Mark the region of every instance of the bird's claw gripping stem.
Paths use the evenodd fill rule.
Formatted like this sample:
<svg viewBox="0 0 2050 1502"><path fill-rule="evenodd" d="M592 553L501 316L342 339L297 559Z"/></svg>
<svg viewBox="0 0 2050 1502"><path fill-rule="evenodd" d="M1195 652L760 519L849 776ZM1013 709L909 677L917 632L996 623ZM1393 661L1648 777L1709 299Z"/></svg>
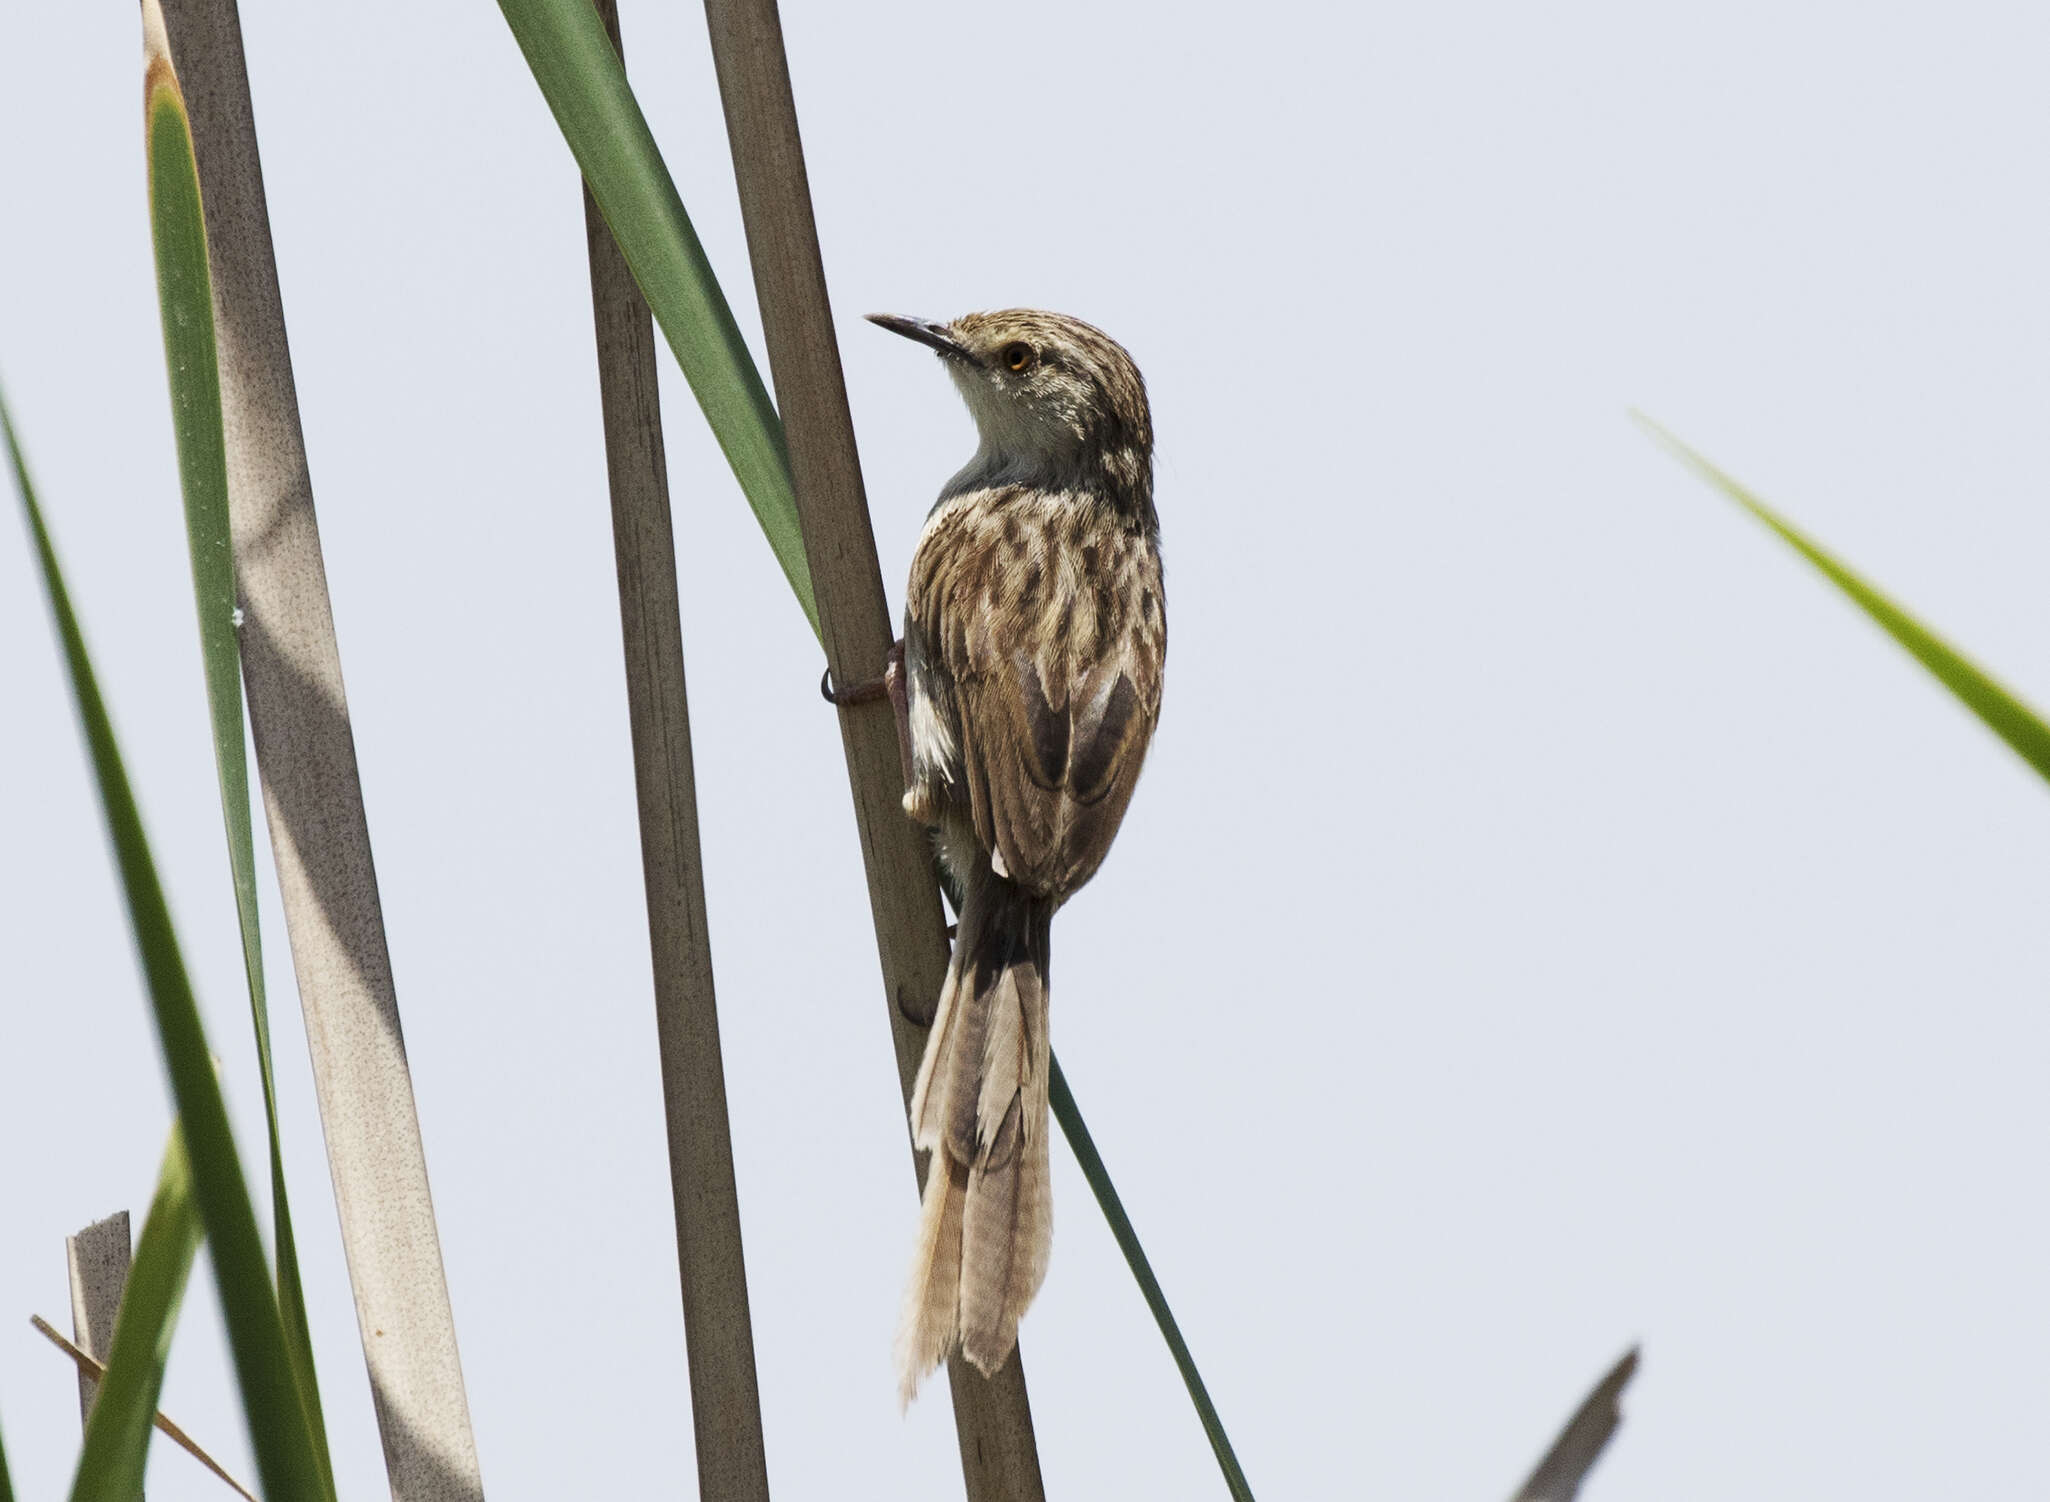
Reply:
<svg viewBox="0 0 2050 1502"><path fill-rule="evenodd" d="M821 696L829 703L842 708L861 705L888 697L895 713L903 778L907 791L912 783L911 747L908 720L908 686L904 667L905 645L901 639L893 644L886 655L883 673L877 678L842 689L834 688L830 666L825 670L820 683Z"/></svg>
<svg viewBox="0 0 2050 1502"><path fill-rule="evenodd" d="M819 687L822 698L837 707L848 707L872 702L883 697L886 692L886 680L881 677L838 691L833 687L831 668L827 667L822 674Z"/></svg>

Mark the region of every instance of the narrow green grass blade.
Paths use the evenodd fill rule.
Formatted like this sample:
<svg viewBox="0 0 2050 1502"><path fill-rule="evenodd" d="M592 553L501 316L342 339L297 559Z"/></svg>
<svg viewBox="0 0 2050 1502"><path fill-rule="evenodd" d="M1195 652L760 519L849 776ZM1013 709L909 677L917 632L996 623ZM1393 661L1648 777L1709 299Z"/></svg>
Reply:
<svg viewBox="0 0 2050 1502"><path fill-rule="evenodd" d="M1252 1502L1253 1496L1221 1421L1147 1257L1084 1122L1057 1058L1052 1058L1049 1082L1050 1103L1181 1373L1232 1497L1238 1502Z"/></svg>
<svg viewBox="0 0 2050 1502"><path fill-rule="evenodd" d="M193 1167L194 1194L206 1234L263 1490L271 1502L335 1502L314 1442L284 1337L267 1261L186 968L122 758L4 398L0 398L0 424L62 648L151 1002L156 1030ZM163 112L182 113L175 98L148 93L153 137Z"/></svg>
<svg viewBox="0 0 2050 1502"><path fill-rule="evenodd" d="M150 208L167 370L215 760L266 1115L280 1312L317 1443L327 1461L316 1379L284 1172L260 938L237 632L238 612L229 519L227 469L207 245L198 182L177 79L167 72L153 76L149 121Z"/></svg>
<svg viewBox="0 0 2050 1502"><path fill-rule="evenodd" d="M14 1495L6 1459L4 1443L0 1443L0 1502L14 1502Z"/></svg>
<svg viewBox="0 0 2050 1502"><path fill-rule="evenodd" d="M201 1232L192 1196L191 1168L180 1132L174 1125L156 1189L121 1298L111 1353L86 1428L84 1444L71 1493L73 1502L139 1497L162 1383L177 1318Z"/></svg>
<svg viewBox="0 0 2050 1502"><path fill-rule="evenodd" d="M590 0L500 0L501 9L619 247L694 393L815 633L819 629L792 491L781 424L604 28Z"/></svg>
<svg viewBox="0 0 2050 1502"><path fill-rule="evenodd" d="M1771 509L1755 495L1657 423L1639 414L1632 414L1654 439L1693 471L1761 521L1849 597L2046 780L2050 780L2050 726L2013 693Z"/></svg>

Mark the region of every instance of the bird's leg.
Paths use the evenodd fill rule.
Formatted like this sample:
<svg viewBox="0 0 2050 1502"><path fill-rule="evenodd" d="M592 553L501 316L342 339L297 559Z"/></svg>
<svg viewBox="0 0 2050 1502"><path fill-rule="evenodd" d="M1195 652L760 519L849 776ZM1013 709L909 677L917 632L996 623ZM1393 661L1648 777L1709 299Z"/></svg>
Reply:
<svg viewBox="0 0 2050 1502"><path fill-rule="evenodd" d="M909 722L908 687L904 666L905 644L900 638L891 647L886 655L883 673L877 678L842 689L833 686L830 667L821 678L820 689L822 698L839 708L869 703L886 697L890 700L895 714L903 779L907 791L912 785L912 764Z"/></svg>
<svg viewBox="0 0 2050 1502"><path fill-rule="evenodd" d="M912 741L909 723L908 678L905 666L905 642L899 638L886 655L883 683L894 712L904 785L908 794L913 785Z"/></svg>
<svg viewBox="0 0 2050 1502"><path fill-rule="evenodd" d="M922 823L931 823L914 789L912 743L909 722L909 695L904 642L900 639L888 650L881 678L837 692L831 684L830 668L821 682L821 694L838 707L867 703L886 696L892 705L897 731L907 814ZM936 996L920 1004L910 1003L900 991L899 1010L912 1024L923 1027L932 1025L937 1005ZM945 931L950 944L956 939L959 925L948 925Z"/></svg>

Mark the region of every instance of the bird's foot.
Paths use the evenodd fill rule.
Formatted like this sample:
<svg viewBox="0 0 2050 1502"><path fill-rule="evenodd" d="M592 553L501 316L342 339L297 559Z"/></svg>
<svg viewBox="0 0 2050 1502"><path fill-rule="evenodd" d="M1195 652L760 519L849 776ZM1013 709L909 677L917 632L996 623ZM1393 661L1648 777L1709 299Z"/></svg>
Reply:
<svg viewBox="0 0 2050 1502"><path fill-rule="evenodd" d="M872 702L884 698L888 690L886 677L880 677L841 689L834 688L830 666L822 674L819 687L821 695L827 703L840 707L848 707Z"/></svg>
<svg viewBox="0 0 2050 1502"><path fill-rule="evenodd" d="M849 706L870 703L889 696L894 703L906 699L903 679L904 644L900 639L887 651L883 673L877 677L843 688L833 685L831 667L825 670L820 681L820 693L827 702L836 706Z"/></svg>

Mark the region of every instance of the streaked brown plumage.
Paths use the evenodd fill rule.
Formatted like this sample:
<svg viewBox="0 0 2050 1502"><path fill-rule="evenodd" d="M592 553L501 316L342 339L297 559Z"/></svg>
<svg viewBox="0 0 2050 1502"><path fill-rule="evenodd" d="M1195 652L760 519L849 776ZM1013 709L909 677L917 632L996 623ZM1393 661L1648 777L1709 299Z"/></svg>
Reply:
<svg viewBox="0 0 2050 1502"><path fill-rule="evenodd" d="M918 1245L898 1339L898 1366L907 1403L924 1374L957 1349L988 1376L1014 1349L1018 1322L1044 1277L1050 1246L1047 984L1051 916L1101 865L1131 797L1159 714L1166 631L1152 476L1150 418L1143 381L1125 350L1093 327L1060 314L1011 309L938 324L878 315L875 322L937 349L977 421L978 453L944 488L917 545L907 594L902 674L894 686L906 748L906 813L930 827L963 895L958 934L910 1107L915 1143L931 1152Z"/></svg>

